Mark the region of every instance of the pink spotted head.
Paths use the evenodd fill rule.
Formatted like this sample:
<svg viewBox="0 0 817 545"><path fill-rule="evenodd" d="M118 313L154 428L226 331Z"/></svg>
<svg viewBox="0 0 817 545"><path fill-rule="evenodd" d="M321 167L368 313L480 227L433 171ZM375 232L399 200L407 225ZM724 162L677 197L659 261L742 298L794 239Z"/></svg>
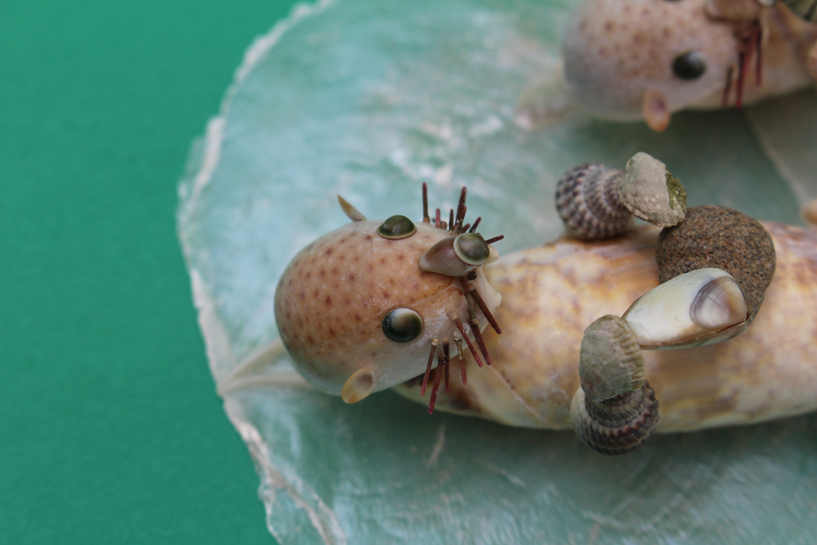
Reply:
<svg viewBox="0 0 817 545"><path fill-rule="evenodd" d="M316 240L297 254L282 275L275 295L275 315L281 338L301 374L313 385L324 392L342 396L346 402L355 403L373 392L394 386L429 371L436 363L448 367L452 342L461 351L463 341L471 347L471 337L481 342L481 331L502 299L485 278L481 267L497 257L496 249L476 232L478 220L473 227L463 224L465 213L465 189L455 216L453 210L449 223L429 218L424 186L424 220L416 223L404 216L393 216L384 221L369 221L342 198L340 203L352 222Z"/></svg>

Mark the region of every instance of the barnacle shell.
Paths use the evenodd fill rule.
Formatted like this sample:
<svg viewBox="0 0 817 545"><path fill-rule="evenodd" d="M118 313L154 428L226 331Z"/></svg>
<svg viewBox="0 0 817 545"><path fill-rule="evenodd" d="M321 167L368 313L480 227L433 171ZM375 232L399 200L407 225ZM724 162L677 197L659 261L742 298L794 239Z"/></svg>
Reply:
<svg viewBox="0 0 817 545"><path fill-rule="evenodd" d="M634 391L625 393L604 401L593 401L580 387L572 399L570 410L571 422L580 439L597 452L609 455L621 455L635 451L648 441L659 419L658 411L659 405L654 392L646 380L642 386Z"/></svg>
<svg viewBox="0 0 817 545"><path fill-rule="evenodd" d="M634 333L641 348L672 348L698 346L732 338L745 329L748 312L746 301L740 287L730 274L720 269L703 268L677 276L651 290L636 300L623 316Z"/></svg>
<svg viewBox="0 0 817 545"><path fill-rule="evenodd" d="M660 234L656 257L659 269L659 282L663 283L676 276L697 269L711 267L722 269L732 275L739 285L746 299L749 310L748 325L755 317L774 274L776 261L775 246L767 230L756 220L740 212L725 207L706 205L688 209L685 221L674 227L664 229Z"/></svg>
<svg viewBox="0 0 817 545"><path fill-rule="evenodd" d="M624 233L631 225L631 214L660 227L670 227L684 220L687 195L681 183L668 172L664 163L640 151L628 160L625 172L600 164L583 164L568 171L558 182L556 194L556 207L569 235L579 239L590 240L609 238Z"/></svg>
<svg viewBox="0 0 817 545"><path fill-rule="evenodd" d="M618 187L624 173L605 165L588 163L576 167L567 172L558 182L556 193L556 208L569 234L576 238L589 240L609 238L625 232L632 222L632 216L628 208L619 200Z"/></svg>

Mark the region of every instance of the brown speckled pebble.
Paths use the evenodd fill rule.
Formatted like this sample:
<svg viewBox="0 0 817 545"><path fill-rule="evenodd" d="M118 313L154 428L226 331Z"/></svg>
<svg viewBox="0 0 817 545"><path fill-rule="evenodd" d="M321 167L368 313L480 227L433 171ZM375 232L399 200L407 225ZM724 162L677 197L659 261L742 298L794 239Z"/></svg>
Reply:
<svg viewBox="0 0 817 545"><path fill-rule="evenodd" d="M773 242L767 230L756 220L740 212L720 206L704 205L688 209L685 221L676 226L662 230L656 255L659 271L659 282L663 283L681 274L702 268L713 267L727 271L735 278L746 296L750 311L749 322L753 320L763 300L765 292L771 281L775 270L775 251Z"/></svg>

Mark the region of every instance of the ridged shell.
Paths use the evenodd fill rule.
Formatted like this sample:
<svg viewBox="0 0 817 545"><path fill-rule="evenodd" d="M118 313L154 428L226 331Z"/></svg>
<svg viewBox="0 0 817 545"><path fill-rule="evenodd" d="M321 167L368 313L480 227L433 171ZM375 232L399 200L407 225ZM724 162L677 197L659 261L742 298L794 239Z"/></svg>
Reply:
<svg viewBox="0 0 817 545"><path fill-rule="evenodd" d="M569 234L574 237L585 240L592 240L608 238L622 234L629 228L633 215L621 201L618 195L618 187L624 175L622 171L600 164L587 163L576 167L567 172L557 183L556 204L557 210Z"/></svg>
<svg viewBox="0 0 817 545"><path fill-rule="evenodd" d="M622 455L635 451L648 441L659 419L659 404L647 380L640 389L620 395L608 400L598 402L591 400L580 387L572 400L570 412L571 421L576 432L582 441L597 452L608 455Z"/></svg>

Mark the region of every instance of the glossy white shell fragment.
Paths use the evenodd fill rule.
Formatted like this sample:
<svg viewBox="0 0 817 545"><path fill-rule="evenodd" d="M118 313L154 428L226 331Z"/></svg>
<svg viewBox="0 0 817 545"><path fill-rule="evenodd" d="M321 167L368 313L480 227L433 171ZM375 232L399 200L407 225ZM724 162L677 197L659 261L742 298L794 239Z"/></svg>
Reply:
<svg viewBox="0 0 817 545"><path fill-rule="evenodd" d="M680 275L654 288L636 300L623 316L634 332L642 348L671 348L698 346L726 340L740 333L748 315L748 308L740 287L730 274L720 269L704 268Z"/></svg>

